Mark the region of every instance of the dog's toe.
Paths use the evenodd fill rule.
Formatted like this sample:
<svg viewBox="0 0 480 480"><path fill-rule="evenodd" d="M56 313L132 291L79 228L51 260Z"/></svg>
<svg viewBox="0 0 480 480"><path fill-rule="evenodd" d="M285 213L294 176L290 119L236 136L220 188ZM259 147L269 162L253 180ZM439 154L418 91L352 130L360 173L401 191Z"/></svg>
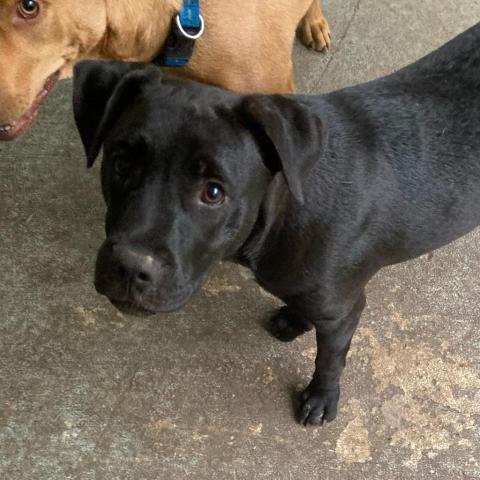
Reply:
<svg viewBox="0 0 480 480"><path fill-rule="evenodd" d="M318 51L325 51L329 49L331 45L331 33L329 25L325 17L321 17L313 19L307 19L304 21L302 30L303 34L303 43L308 47Z"/></svg>
<svg viewBox="0 0 480 480"><path fill-rule="evenodd" d="M339 396L339 389L327 390L314 390L309 387L302 393L302 403L300 408L299 417L300 422L305 426L310 425L321 425L325 422L329 422L335 419L337 414L337 408Z"/></svg>

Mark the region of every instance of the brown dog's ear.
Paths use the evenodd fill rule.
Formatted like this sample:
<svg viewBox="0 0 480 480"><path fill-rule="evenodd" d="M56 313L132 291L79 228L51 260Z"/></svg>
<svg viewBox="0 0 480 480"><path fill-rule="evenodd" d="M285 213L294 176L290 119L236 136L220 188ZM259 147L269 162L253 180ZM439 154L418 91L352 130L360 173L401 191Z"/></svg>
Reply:
<svg viewBox="0 0 480 480"><path fill-rule="evenodd" d="M295 99L280 95L254 95L243 98L242 108L257 139L269 142L271 147L265 149L264 162L273 174L281 170L292 194L301 204L304 200L302 184L305 177L322 155L324 144L324 127L319 117Z"/></svg>
<svg viewBox="0 0 480 480"><path fill-rule="evenodd" d="M73 100L74 115L87 158L87 167L91 168L101 149L105 135L115 119L117 119L124 108L140 91L140 87L155 77L160 77L160 72L157 68L140 63L109 61L84 61L77 64L74 69Z"/></svg>

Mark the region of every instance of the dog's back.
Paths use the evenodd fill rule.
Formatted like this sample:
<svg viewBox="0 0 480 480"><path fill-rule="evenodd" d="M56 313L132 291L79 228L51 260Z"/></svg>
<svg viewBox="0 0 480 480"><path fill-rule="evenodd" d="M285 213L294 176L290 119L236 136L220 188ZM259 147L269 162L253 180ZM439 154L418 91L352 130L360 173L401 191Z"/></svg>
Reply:
<svg viewBox="0 0 480 480"><path fill-rule="evenodd" d="M476 90L480 89L480 22L435 51L387 78L395 79L412 82L418 80L420 91L422 87L435 86L438 93L454 93L465 89Z"/></svg>
<svg viewBox="0 0 480 480"><path fill-rule="evenodd" d="M391 107L389 119L392 123L390 129L387 121L382 126L388 133L385 138L388 142L382 150L387 154L392 166L400 171L403 179L403 197L417 219L413 243L417 243L425 235L427 242L437 246L445 244L476 227L480 222L480 26L479 23L442 47L385 80L386 87L392 89L393 94L386 106Z"/></svg>
<svg viewBox="0 0 480 480"><path fill-rule="evenodd" d="M334 209L347 225L366 221L369 226L361 237L342 235L343 239L347 238L350 246L359 242L375 245L380 232L388 263L405 260L441 246L475 228L480 222L480 23L419 61L387 77L316 98L301 97L322 119L327 127L327 142L325 155L319 162L311 179L307 179L313 192L324 192L324 206L318 216L331 218L326 209ZM333 191L341 187L341 195Z"/></svg>

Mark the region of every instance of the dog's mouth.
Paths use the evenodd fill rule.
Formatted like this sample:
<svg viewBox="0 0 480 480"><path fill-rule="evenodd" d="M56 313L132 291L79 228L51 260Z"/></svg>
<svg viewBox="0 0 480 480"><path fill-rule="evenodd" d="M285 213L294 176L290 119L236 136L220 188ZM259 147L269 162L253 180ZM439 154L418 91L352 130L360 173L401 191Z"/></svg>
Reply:
<svg viewBox="0 0 480 480"><path fill-rule="evenodd" d="M168 293L164 292L159 298L147 299L136 298L134 295L126 299L119 299L109 295L97 287L97 291L108 298L111 303L120 311L125 314L134 316L145 317L161 313L168 313L176 311L183 307L190 300L192 296L204 282L203 278L198 281L181 288L169 291Z"/></svg>
<svg viewBox="0 0 480 480"><path fill-rule="evenodd" d="M28 130L35 120L37 116L38 110L41 105L46 99L57 83L60 77L60 69L48 77L42 89L38 94L30 108L21 116L11 123L3 125L0 125L0 141L10 141L15 139L23 134Z"/></svg>
<svg viewBox="0 0 480 480"><path fill-rule="evenodd" d="M160 302L139 302L134 299L122 300L118 300L108 297L110 301L117 309L126 314L143 317L149 316L160 313L169 313L178 310L188 302L193 292L193 288L187 288L181 292L177 292Z"/></svg>
<svg viewBox="0 0 480 480"><path fill-rule="evenodd" d="M121 312L125 314L130 315L142 317L148 317L156 314L156 312L152 310L147 309L133 302L125 301L119 301L110 299L111 303Z"/></svg>

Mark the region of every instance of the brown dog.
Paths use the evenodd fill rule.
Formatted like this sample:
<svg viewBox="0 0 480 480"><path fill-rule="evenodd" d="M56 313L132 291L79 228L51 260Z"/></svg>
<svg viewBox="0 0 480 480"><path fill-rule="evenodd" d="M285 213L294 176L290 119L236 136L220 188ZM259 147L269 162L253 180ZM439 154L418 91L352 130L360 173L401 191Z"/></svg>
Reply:
<svg viewBox="0 0 480 480"><path fill-rule="evenodd" d="M113 59L147 61L153 58L159 51L169 33L172 18L182 6L182 0L57 0L0 0L0 140L11 140L25 132L33 122L39 106L59 79L70 76L73 65L81 59L109 58ZM201 4L207 30L196 45L194 54L188 66L173 73L240 92L273 92L286 93L295 91L291 55L296 26L301 22L303 43L320 51L330 46L330 31L318 0L241 0L203 0Z"/></svg>

